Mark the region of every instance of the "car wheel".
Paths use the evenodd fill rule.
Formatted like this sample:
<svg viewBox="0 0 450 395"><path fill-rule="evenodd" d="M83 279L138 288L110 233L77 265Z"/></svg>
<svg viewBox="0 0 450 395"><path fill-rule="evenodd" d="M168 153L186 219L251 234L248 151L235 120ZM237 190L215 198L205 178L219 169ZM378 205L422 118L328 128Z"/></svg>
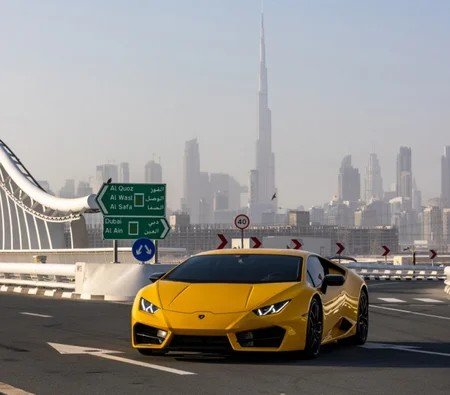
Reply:
<svg viewBox="0 0 450 395"><path fill-rule="evenodd" d="M363 345L366 341L368 336L369 318L369 303L367 291L362 290L360 296L358 308L358 314L356 326L356 333L353 337L353 342L358 345Z"/></svg>
<svg viewBox="0 0 450 395"><path fill-rule="evenodd" d="M141 354L146 356L150 356L152 355L154 356L163 355L167 352L163 350L158 350L143 348L138 348L137 351Z"/></svg>
<svg viewBox="0 0 450 395"><path fill-rule="evenodd" d="M305 345L304 354L307 358L316 358L320 352L320 348L322 340L323 324L322 311L320 303L315 297L311 303L308 315L307 330L306 341Z"/></svg>

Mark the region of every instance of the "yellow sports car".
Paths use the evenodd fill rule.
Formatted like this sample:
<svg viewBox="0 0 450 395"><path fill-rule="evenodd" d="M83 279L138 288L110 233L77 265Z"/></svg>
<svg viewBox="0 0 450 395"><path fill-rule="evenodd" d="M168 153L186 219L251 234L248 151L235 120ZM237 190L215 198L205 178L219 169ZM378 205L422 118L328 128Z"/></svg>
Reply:
<svg viewBox="0 0 450 395"><path fill-rule="evenodd" d="M356 344L362 344L367 340L369 318L368 313L368 292L366 284L358 275L344 267L315 254L304 251L265 249L230 249L205 252L191 257L167 273L157 273L150 278L155 282L138 291L132 309L132 346L145 355L163 353L169 351L191 351L214 352L232 351L259 352L302 351L308 357L318 357L322 344L350 337Z"/></svg>

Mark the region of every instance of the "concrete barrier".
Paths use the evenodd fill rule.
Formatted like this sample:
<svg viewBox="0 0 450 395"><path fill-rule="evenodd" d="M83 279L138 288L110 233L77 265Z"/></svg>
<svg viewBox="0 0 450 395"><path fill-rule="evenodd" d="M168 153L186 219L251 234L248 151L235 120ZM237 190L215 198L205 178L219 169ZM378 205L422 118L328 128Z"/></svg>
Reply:
<svg viewBox="0 0 450 395"><path fill-rule="evenodd" d="M101 296L106 300L125 301L133 299L139 289L150 283L149 278L151 274L158 272L166 272L177 265L167 264L150 265L130 264L107 264L85 263L77 263L75 277L75 293L79 295L81 299L91 299L96 296Z"/></svg>
<svg viewBox="0 0 450 395"><path fill-rule="evenodd" d="M444 269L443 267L439 267L427 265L407 265L399 266L371 263L373 264L356 262L344 265L354 271L366 280L441 280L445 279Z"/></svg>

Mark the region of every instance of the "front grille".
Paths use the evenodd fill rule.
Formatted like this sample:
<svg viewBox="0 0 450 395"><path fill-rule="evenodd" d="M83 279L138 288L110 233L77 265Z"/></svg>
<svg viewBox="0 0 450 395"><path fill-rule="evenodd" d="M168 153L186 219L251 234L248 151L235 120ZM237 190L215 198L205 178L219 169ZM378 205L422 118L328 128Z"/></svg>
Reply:
<svg viewBox="0 0 450 395"><path fill-rule="evenodd" d="M158 336L158 328L151 327L143 324L137 323L134 327L134 336L135 344L150 344L161 345L164 340L164 338Z"/></svg>
<svg viewBox="0 0 450 395"><path fill-rule="evenodd" d="M241 332L236 333L237 340L241 347L269 347L276 348L280 347L284 337L286 331L283 328L274 326L272 327Z"/></svg>
<svg viewBox="0 0 450 395"><path fill-rule="evenodd" d="M179 335L174 335L168 347L169 349L179 351L231 351L232 349L228 339L226 336L201 336Z"/></svg>

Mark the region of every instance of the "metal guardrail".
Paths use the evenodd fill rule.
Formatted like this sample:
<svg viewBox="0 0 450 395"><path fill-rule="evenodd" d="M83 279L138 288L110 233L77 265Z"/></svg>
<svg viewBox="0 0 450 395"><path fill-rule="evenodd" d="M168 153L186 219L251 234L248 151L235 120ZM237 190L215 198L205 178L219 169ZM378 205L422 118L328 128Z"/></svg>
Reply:
<svg viewBox="0 0 450 395"><path fill-rule="evenodd" d="M352 263L344 265L354 271L366 280L445 280L444 267L429 266L422 265L418 266L412 265L401 265L403 266L369 263Z"/></svg>
<svg viewBox="0 0 450 395"><path fill-rule="evenodd" d="M445 287L444 291L449 294L450 294L450 266L449 266L445 268L444 272L446 276L445 283L444 281Z"/></svg>
<svg viewBox="0 0 450 395"><path fill-rule="evenodd" d="M15 263L0 263L0 284L7 285L12 285L33 287L50 288L52 289L57 288L71 290L75 290L75 265L67 264L49 264Z"/></svg>
<svg viewBox="0 0 450 395"><path fill-rule="evenodd" d="M35 287L52 289L75 290L75 278L76 264L70 264L7 263L0 263L0 285ZM400 266L372 263L352 263L344 265L353 270L362 277L367 280L445 280L446 292L450 293L450 267L445 268L444 274L444 267L420 266L406 265Z"/></svg>

